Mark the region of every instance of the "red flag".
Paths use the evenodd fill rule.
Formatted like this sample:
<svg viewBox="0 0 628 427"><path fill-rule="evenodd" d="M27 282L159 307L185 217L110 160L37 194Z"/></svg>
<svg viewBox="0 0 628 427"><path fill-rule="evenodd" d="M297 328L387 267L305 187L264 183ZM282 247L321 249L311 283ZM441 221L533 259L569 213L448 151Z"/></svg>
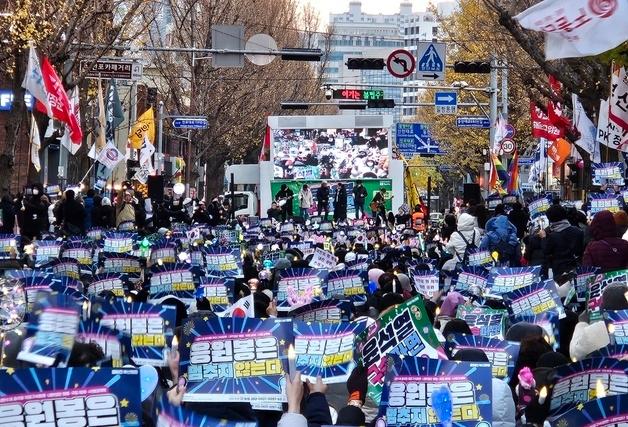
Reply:
<svg viewBox="0 0 628 427"><path fill-rule="evenodd" d="M509 181L507 187L507 191L512 194L519 192L519 173L518 158L519 156L516 150L511 162L510 168Z"/></svg>
<svg viewBox="0 0 628 427"><path fill-rule="evenodd" d="M563 113L562 103L556 103L549 101L547 106L548 116L551 123L556 126L563 129L571 129L573 126L570 120Z"/></svg>
<svg viewBox="0 0 628 427"><path fill-rule="evenodd" d="M561 82L557 80L552 74L548 75L550 89L553 95L560 99L562 99L562 92L563 86Z"/></svg>
<svg viewBox="0 0 628 427"><path fill-rule="evenodd" d="M262 147L259 158L259 161L270 161L271 139L271 130L269 126L267 124L264 138Z"/></svg>
<svg viewBox="0 0 628 427"><path fill-rule="evenodd" d="M531 100L530 109L532 124L532 133L533 137L544 138L553 141L563 136L564 134L564 129L553 124L552 123L547 115Z"/></svg>
<svg viewBox="0 0 628 427"><path fill-rule="evenodd" d="M43 57L41 68L41 72L48 94L48 98L52 111L52 118L60 121L66 124L70 130L70 135L73 142L77 143L82 140L82 131L71 106L71 104L60 79L49 61L47 57Z"/></svg>

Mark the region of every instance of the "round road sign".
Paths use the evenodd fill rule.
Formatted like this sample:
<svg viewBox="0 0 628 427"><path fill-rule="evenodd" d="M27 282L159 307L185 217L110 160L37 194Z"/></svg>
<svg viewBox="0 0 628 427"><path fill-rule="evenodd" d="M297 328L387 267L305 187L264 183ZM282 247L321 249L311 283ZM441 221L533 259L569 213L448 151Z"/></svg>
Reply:
<svg viewBox="0 0 628 427"><path fill-rule="evenodd" d="M505 139L512 139L515 137L516 133L514 126L511 124L506 124L505 128L506 132L505 135Z"/></svg>
<svg viewBox="0 0 628 427"><path fill-rule="evenodd" d="M416 61L411 52L403 49L393 51L388 57L386 64L390 74L398 78L406 78L414 72L416 65Z"/></svg>
<svg viewBox="0 0 628 427"><path fill-rule="evenodd" d="M501 143L501 148L505 154L512 154L514 153L516 149L516 145L514 141L510 139L504 139Z"/></svg>

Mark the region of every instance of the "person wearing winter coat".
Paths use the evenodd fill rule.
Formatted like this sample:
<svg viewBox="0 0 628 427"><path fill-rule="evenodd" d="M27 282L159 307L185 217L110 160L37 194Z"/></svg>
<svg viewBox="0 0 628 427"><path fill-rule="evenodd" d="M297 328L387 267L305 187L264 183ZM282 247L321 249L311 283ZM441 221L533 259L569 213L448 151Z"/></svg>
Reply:
<svg viewBox="0 0 628 427"><path fill-rule="evenodd" d="M65 192L65 199L60 207L62 216L62 227L64 231L70 235L80 235L85 233L84 225L85 215L85 209L75 198L75 193L72 189Z"/></svg>
<svg viewBox="0 0 628 427"><path fill-rule="evenodd" d="M95 192L92 188L87 191L86 197L83 199L85 212L84 229L85 230L92 228L92 220L93 216L92 213L95 206L94 200Z"/></svg>
<svg viewBox="0 0 628 427"><path fill-rule="evenodd" d="M92 211L92 225L95 227L101 227L106 229L111 228L115 225L114 210L111 204L111 200L107 197L100 198L100 196L96 196L94 199L94 207Z"/></svg>
<svg viewBox="0 0 628 427"><path fill-rule="evenodd" d="M299 204L301 217L305 220L309 217L309 210L313 204L313 196L311 191L308 185L304 184L299 193Z"/></svg>
<svg viewBox="0 0 628 427"><path fill-rule="evenodd" d="M495 209L495 216L487 221L485 228L485 235L480 244L481 249L499 253L499 262L508 262L511 267L519 266L520 258L519 241L517 235L517 228L510 222L505 214L503 205L498 205Z"/></svg>
<svg viewBox="0 0 628 427"><path fill-rule="evenodd" d="M544 251L545 259L544 272L552 268L553 277L557 277L574 269L578 266L583 250L583 241L584 233L580 228L572 226L567 218L567 213L563 207L559 205L553 205L546 211L546 215L550 223L549 227L541 232L540 235L544 240Z"/></svg>
<svg viewBox="0 0 628 427"><path fill-rule="evenodd" d="M606 272L614 270L628 268L628 242L617 236L617 230L613 215L610 211L601 211L596 214L593 219L589 228L592 239L588 244L584 252L582 266L593 266L601 268L602 272Z"/></svg>
<svg viewBox="0 0 628 427"><path fill-rule="evenodd" d="M446 246L447 252L453 255L453 258L447 261L443 266L443 270L452 271L455 269L457 263L462 262L468 245L472 244L478 247L481 241L481 233L479 229L477 229L477 219L473 216L463 212L458 220L457 230L453 232Z"/></svg>
<svg viewBox="0 0 628 427"><path fill-rule="evenodd" d="M0 202L0 210L1 214L0 221L0 233L7 234L13 233L14 228L15 224L15 213L13 203L11 199L7 193L2 198Z"/></svg>
<svg viewBox="0 0 628 427"><path fill-rule="evenodd" d="M516 227L517 231L517 236L520 240L523 238L528 225L529 219L529 215L525 212L521 203L517 202L513 206L511 211L508 216L509 221Z"/></svg>

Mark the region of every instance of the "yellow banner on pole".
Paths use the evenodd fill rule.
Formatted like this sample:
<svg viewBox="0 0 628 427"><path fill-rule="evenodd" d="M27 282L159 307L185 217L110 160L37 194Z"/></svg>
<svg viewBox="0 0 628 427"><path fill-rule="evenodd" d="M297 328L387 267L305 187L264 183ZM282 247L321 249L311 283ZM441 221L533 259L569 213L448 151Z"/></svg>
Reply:
<svg viewBox="0 0 628 427"><path fill-rule="evenodd" d="M145 135L149 140L150 142L154 144L155 134L155 121L153 108L151 107L141 115L135 123L131 127L128 138L131 148L136 149L140 149L144 140Z"/></svg>

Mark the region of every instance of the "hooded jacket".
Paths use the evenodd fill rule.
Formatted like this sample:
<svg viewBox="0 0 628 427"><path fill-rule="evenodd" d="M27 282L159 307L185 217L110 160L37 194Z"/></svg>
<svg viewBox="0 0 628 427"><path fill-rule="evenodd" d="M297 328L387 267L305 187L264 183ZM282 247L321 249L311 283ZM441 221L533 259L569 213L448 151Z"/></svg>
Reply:
<svg viewBox="0 0 628 427"><path fill-rule="evenodd" d="M602 272L606 272L618 269L623 269L628 267L628 242L617 236L617 230L613 215L610 211L601 211L596 214L589 228L592 239L588 244L585 250L583 258L583 266L591 266L600 267Z"/></svg>
<svg viewBox="0 0 628 427"><path fill-rule="evenodd" d="M479 246L481 239L481 232L477 227L477 218L466 213L462 213L458 219L457 230L452 233L449 241L446 246L447 251L454 256L443 265L443 269L451 271L455 269L457 263L461 261L464 257L465 251L467 247L467 242L469 243L473 242L477 246Z"/></svg>
<svg viewBox="0 0 628 427"><path fill-rule="evenodd" d="M518 246L517 230L515 226L511 223L505 215L499 215L492 218L486 223L485 231L486 229L486 234L482 240L480 247L484 249L492 250L496 248L500 242L505 242L512 246Z"/></svg>

